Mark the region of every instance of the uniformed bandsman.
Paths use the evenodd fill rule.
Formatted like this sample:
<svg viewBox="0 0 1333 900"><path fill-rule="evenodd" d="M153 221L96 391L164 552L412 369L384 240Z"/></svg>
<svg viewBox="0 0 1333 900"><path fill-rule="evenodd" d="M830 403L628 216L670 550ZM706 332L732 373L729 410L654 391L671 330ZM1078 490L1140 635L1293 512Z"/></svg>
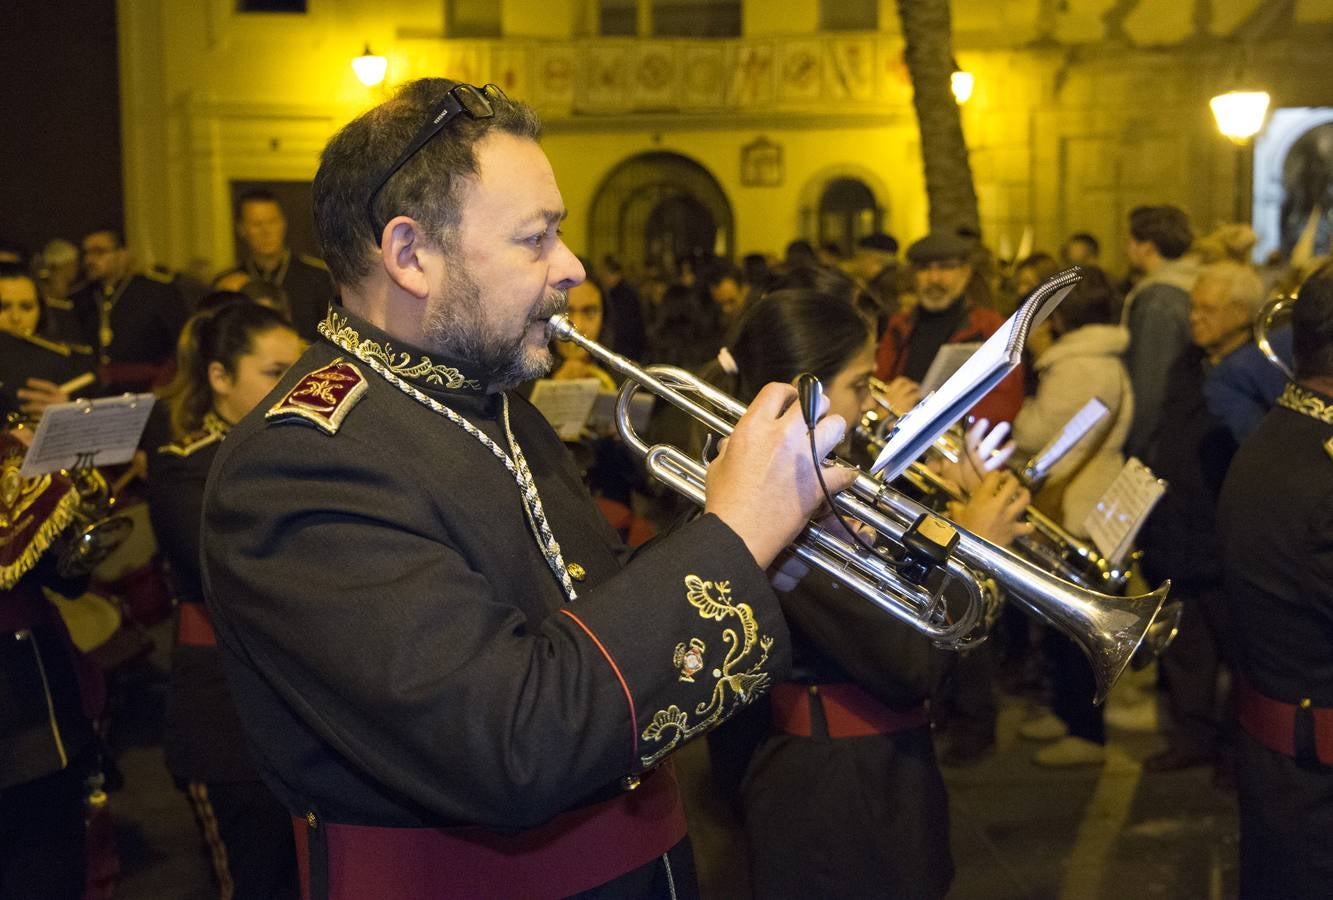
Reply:
<svg viewBox="0 0 1333 900"><path fill-rule="evenodd" d="M785 674L790 658L788 635L765 571L804 525L819 496L806 429L792 387L774 384L761 391L710 470L706 514L630 558L592 504L549 424L509 389L550 369L547 323L585 273L558 233L565 210L531 110L498 92L427 78L343 128L326 149L313 187L321 248L342 294L315 343L257 410L229 432L212 467L204 504L204 588L237 702L267 781L295 816L306 891L313 897L563 896L591 891L603 896L687 896L696 892L683 815L668 757L674 749L726 719ZM838 443L846 424L832 415L814 429L819 454ZM851 471L832 467L824 476L834 492L850 484Z"/></svg>
<svg viewBox="0 0 1333 900"><path fill-rule="evenodd" d="M23 267L12 263L0 263L0 421L10 413L20 414L26 420L36 420L47 405L94 393L97 384L95 359L90 349L49 339L43 335L44 300L34 279Z"/></svg>
<svg viewBox="0 0 1333 900"><path fill-rule="evenodd" d="M245 254L237 267L218 278L241 272L252 281L263 281L281 289L290 316L300 335L307 340L316 339L318 326L323 320L333 295L333 287L328 268L318 257L292 252L286 245L287 221L280 199L269 190L255 189L242 194L237 207L237 233L245 247Z"/></svg>
<svg viewBox="0 0 1333 900"><path fill-rule="evenodd" d="M1333 851L1327 837L1333 826L1333 266L1326 265L1302 285L1291 313L1296 377L1237 452L1223 485L1218 514L1223 553L1225 600L1229 608L1237 660L1237 716L1240 728L1236 770L1240 817L1240 891L1242 898L1327 898L1333 879Z"/></svg>
<svg viewBox="0 0 1333 900"><path fill-rule="evenodd" d="M116 391L144 390L169 378L178 336L185 319L185 305L168 274L152 271L140 275L132 270L130 253L117 229L109 228L94 230L83 239L82 246L87 284L71 298L85 343L97 349L107 386Z"/></svg>
<svg viewBox="0 0 1333 900"><path fill-rule="evenodd" d="M205 608L199 570L201 509L208 470L231 425L242 418L275 384L300 354L300 339L281 314L241 297L192 316L181 341L176 377L161 397L171 419L172 439L149 456L147 485L150 515L158 545L169 565L177 612L164 745L167 764L178 785L186 790L204 834L223 897L296 898L298 886L290 817L260 779L224 676L214 630Z"/></svg>

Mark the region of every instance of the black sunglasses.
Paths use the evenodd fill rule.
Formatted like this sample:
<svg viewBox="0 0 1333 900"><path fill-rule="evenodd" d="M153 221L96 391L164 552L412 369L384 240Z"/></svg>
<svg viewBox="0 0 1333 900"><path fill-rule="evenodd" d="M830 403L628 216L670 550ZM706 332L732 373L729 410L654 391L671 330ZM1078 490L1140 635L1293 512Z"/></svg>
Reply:
<svg viewBox="0 0 1333 900"><path fill-rule="evenodd" d="M373 209L374 200L392 176L396 173L431 140L459 116L465 114L474 119L492 118L495 114L492 101L503 101L508 98L496 84L488 84L480 88L467 84L459 84L448 92L432 113L431 117L418 132L404 150L376 181L366 200L366 212L377 246L381 241L383 226L378 224Z"/></svg>

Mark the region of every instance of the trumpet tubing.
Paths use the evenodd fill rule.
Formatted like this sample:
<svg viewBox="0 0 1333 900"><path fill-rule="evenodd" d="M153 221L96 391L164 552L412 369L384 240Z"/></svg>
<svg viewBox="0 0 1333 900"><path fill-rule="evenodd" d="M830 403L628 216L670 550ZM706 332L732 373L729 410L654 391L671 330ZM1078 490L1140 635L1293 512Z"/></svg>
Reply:
<svg viewBox="0 0 1333 900"><path fill-rule="evenodd" d="M944 574L936 584L924 584L912 575L906 541L919 522L935 513L862 471L849 489L832 497L835 508L843 516L872 527L891 548L873 552L812 521L791 547L796 556L942 645L960 649L983 638L989 603L983 583L986 575L1030 611L1074 639L1091 661L1097 684L1096 702L1101 702L1127 664L1162 606L1168 584L1143 597L1116 597L1071 584L955 525L957 543L938 569ZM707 466L674 446L650 445L634 430L629 413L630 401L641 388L659 396L721 436L729 435L747 406L684 370L666 366L642 367L579 333L564 315L554 315L548 329L552 337L575 343L604 365L626 378L617 403L617 426L627 446L643 458L652 475L697 504L704 503ZM956 616L944 604L944 589L952 582L964 586L967 604Z"/></svg>

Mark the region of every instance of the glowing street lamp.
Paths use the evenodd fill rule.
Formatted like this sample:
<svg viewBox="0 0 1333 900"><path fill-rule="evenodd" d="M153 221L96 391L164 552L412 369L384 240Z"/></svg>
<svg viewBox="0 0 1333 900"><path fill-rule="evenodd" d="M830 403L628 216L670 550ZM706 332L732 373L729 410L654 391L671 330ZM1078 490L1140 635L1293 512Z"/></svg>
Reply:
<svg viewBox="0 0 1333 900"><path fill-rule="evenodd" d="M1244 145L1261 130L1270 102L1269 93L1262 91L1231 91L1211 98L1210 104L1220 132L1238 145Z"/></svg>
<svg viewBox="0 0 1333 900"><path fill-rule="evenodd" d="M384 80L387 69L387 61L386 57L373 54L367 42L362 55L352 60L351 65L359 81L367 87L373 87L379 84Z"/></svg>
<svg viewBox="0 0 1333 900"><path fill-rule="evenodd" d="M955 70L951 75L950 83L952 92L958 105L965 104L972 96L974 85L974 74L963 70Z"/></svg>

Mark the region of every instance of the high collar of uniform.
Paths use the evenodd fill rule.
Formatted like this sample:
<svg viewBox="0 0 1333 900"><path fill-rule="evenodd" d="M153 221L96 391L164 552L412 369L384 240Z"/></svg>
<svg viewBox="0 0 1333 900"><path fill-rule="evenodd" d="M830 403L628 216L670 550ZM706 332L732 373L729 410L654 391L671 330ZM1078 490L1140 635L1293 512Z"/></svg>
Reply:
<svg viewBox="0 0 1333 900"><path fill-rule="evenodd" d="M431 395L476 396L491 393L489 381L474 363L437 354L429 354L419 348L399 340L345 309L340 302L334 301L318 330L324 338L376 370L388 373Z"/></svg>
<svg viewBox="0 0 1333 900"><path fill-rule="evenodd" d="M1277 405L1333 425L1333 397L1290 381L1277 401Z"/></svg>

